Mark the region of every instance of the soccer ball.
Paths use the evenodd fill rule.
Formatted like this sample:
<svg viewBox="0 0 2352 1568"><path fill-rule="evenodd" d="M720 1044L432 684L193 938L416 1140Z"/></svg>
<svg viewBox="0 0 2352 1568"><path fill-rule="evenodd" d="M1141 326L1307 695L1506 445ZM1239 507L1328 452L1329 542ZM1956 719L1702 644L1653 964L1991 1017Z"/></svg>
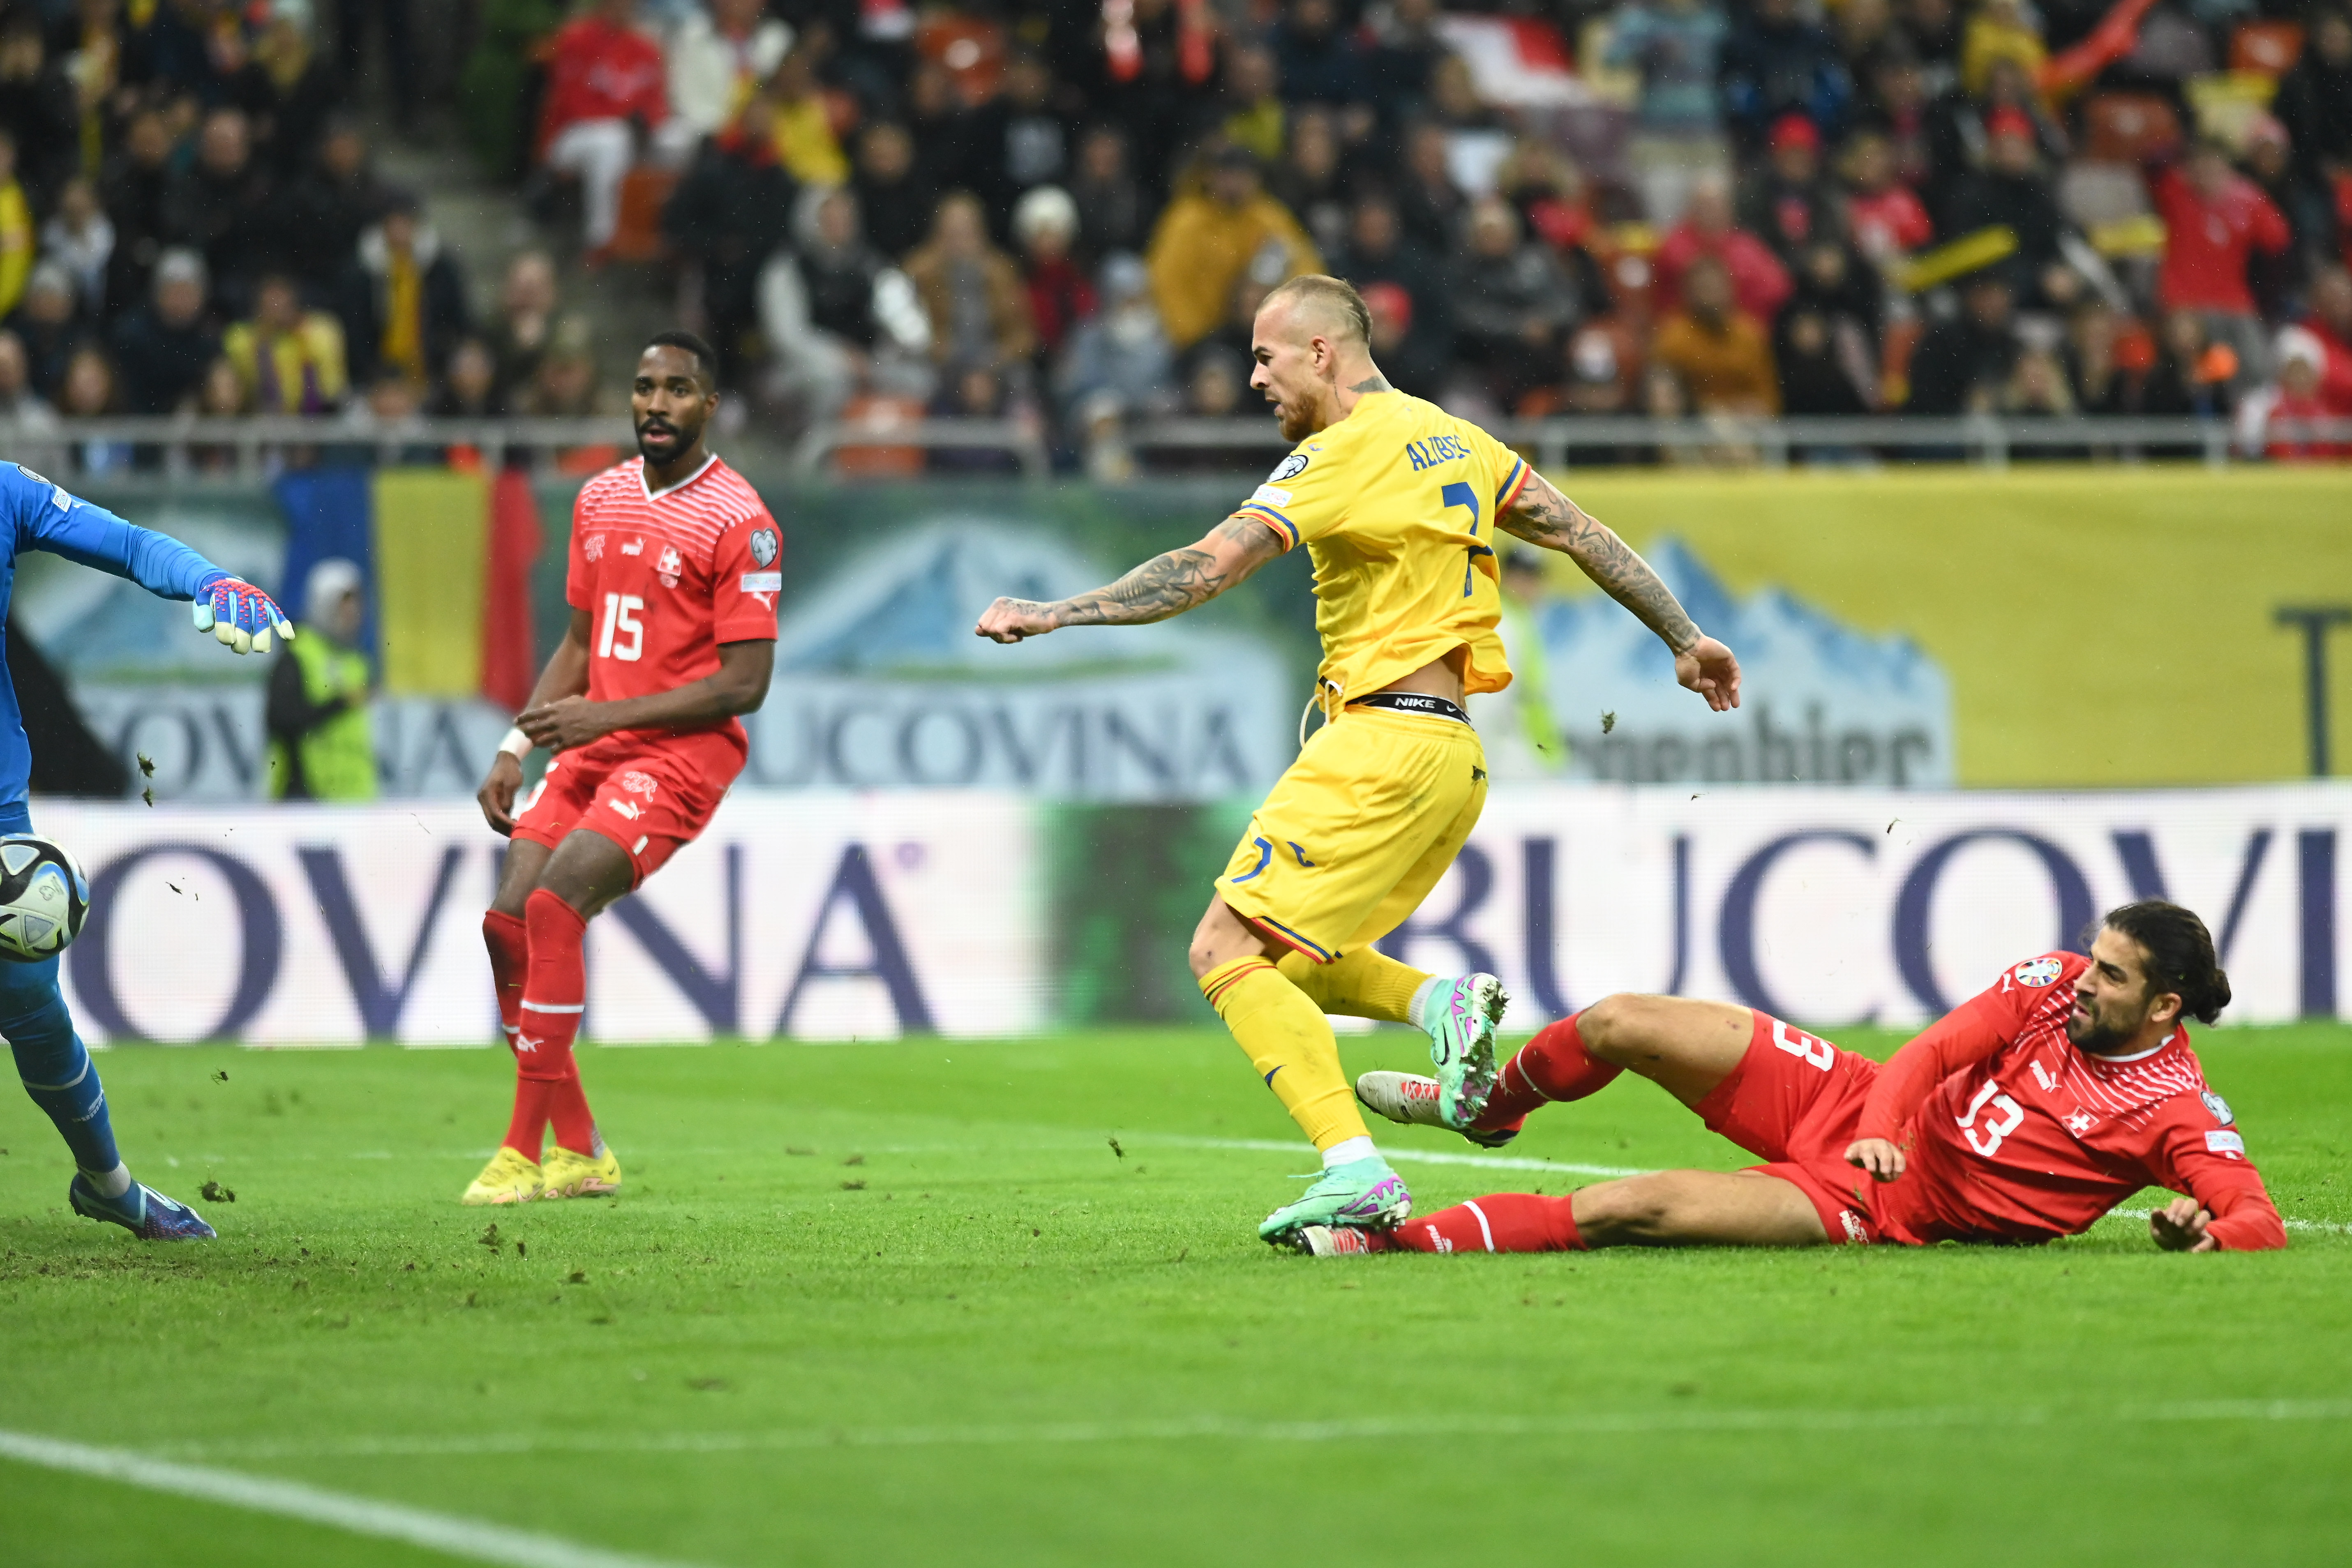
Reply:
<svg viewBox="0 0 2352 1568"><path fill-rule="evenodd" d="M72 854L55 841L31 835L0 836L0 960L33 964L57 956L79 934L89 911L89 883Z"/></svg>

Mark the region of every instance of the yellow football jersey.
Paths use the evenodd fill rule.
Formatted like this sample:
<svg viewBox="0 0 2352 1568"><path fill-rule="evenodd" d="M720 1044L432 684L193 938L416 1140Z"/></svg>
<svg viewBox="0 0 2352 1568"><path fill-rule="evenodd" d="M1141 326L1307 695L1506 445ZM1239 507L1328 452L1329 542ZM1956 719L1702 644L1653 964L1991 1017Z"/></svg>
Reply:
<svg viewBox="0 0 2352 1568"><path fill-rule="evenodd" d="M1363 395L1348 416L1299 444L1236 513L1265 522L1290 549L1304 541L1314 562L1323 694L1331 706L1370 694L1460 646L1467 648L1465 685L1471 694L1501 690L1512 679L1499 633L1499 570L1494 544L1496 517L1515 498L1532 471L1487 433L1417 397L1390 392Z"/></svg>

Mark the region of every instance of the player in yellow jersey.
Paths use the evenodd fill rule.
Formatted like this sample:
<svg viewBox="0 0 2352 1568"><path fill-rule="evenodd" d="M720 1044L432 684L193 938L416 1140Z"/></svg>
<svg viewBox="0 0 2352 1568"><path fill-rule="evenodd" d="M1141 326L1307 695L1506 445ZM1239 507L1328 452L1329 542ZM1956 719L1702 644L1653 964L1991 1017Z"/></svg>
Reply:
<svg viewBox="0 0 2352 1568"><path fill-rule="evenodd" d="M999 598L980 620L977 633L1008 644L1067 625L1156 622L1205 601L1303 542L1313 559L1323 657L1317 687L1326 720L1255 814L1191 942L1190 963L1202 991L1324 1160L1321 1179L1260 1225L1264 1239L1281 1243L1307 1224L1391 1228L1412 1212L1408 1189L1376 1150L1342 1071L1328 1012L1412 1023L1430 1034L1445 1125L1468 1129L1495 1083L1493 1033L1506 1001L1499 981L1487 974L1439 978L1385 956L1372 945L1411 915L1454 859L1477 821L1486 790L1484 753L1461 703L1511 681L1500 641L1496 529L1565 554L1669 644L1679 681L1719 711L1738 706L1739 670L1730 649L1702 633L1642 559L1483 430L1389 386L1369 354L1369 317L1354 288L1338 278L1307 275L1276 287L1255 318L1253 384L1273 402L1284 436L1299 444L1245 503L1197 544L1156 557L1106 588L1054 603Z"/></svg>

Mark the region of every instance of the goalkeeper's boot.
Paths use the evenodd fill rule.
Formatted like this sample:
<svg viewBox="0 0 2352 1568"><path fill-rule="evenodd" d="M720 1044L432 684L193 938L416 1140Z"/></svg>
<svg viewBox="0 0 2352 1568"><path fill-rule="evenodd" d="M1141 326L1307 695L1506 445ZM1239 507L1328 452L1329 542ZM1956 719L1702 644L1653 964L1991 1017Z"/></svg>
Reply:
<svg viewBox="0 0 2352 1568"><path fill-rule="evenodd" d="M1365 1106L1395 1123L1448 1128L1484 1148L1501 1148L1517 1137L1522 1122L1490 1130L1473 1126L1450 1128L1442 1113L1442 1090L1437 1079L1395 1071L1370 1071L1359 1076L1355 1087L1357 1097Z"/></svg>
<svg viewBox="0 0 2352 1568"><path fill-rule="evenodd" d="M1468 1128L1483 1110L1497 1079L1494 1034L1509 999L1499 979L1488 974L1475 974L1439 980L1423 1004L1423 1026L1431 1040L1431 1055L1440 1092L1439 1124L1459 1132Z"/></svg>
<svg viewBox="0 0 2352 1568"><path fill-rule="evenodd" d="M540 1164L509 1146L502 1146L464 1192L460 1202L468 1206L509 1205L530 1201L541 1196L543 1181Z"/></svg>
<svg viewBox="0 0 2352 1568"><path fill-rule="evenodd" d="M69 1186L68 1197L73 1211L84 1217L121 1226L143 1240L200 1240L215 1239L216 1232L192 1209L134 1180L122 1195L113 1197L102 1196L86 1176L77 1173Z"/></svg>
<svg viewBox="0 0 2352 1568"><path fill-rule="evenodd" d="M545 1199L606 1196L618 1190L623 1179L620 1164L608 1147L597 1155L584 1155L559 1145L547 1150L541 1166L542 1189L538 1196Z"/></svg>
<svg viewBox="0 0 2352 1568"><path fill-rule="evenodd" d="M1286 1236L1285 1244L1302 1253L1317 1257L1364 1255L1398 1249L1397 1245L1388 1232L1342 1226L1307 1225Z"/></svg>
<svg viewBox="0 0 2352 1568"><path fill-rule="evenodd" d="M1259 1227L1260 1239L1281 1245L1291 1233L1309 1225L1337 1225L1384 1230L1404 1221L1412 1210L1408 1187L1384 1159L1376 1154L1326 1169L1300 1199L1272 1213Z"/></svg>

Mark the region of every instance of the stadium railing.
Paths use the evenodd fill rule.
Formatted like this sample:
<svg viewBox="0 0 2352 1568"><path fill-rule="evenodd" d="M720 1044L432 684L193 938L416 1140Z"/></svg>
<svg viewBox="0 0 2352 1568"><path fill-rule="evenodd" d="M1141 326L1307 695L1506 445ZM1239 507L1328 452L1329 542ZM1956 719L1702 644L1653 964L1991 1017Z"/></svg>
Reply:
<svg viewBox="0 0 2352 1568"><path fill-rule="evenodd" d="M2197 459L2212 467L2262 459L2272 444L2336 447L2336 460L2352 459L2352 419L2273 420L2255 433L2224 420L2100 416L2033 419L1879 415L1774 419L1598 416L1495 421L1491 432L1554 472L1591 464L1784 466L1791 463L1962 462L1997 469L2018 458L2097 460ZM0 420L0 455L60 475L147 475L183 479L213 473L250 482L289 465L328 461L391 464L444 462L453 451L552 469L569 455L626 454L635 444L625 417L467 420L422 418L386 425L339 417L255 416L230 418L111 416L93 419ZM804 474L902 478L923 473L931 453L1003 454L1023 476L1044 478L1055 466L1045 434L1034 421L924 420L821 423L782 449ZM1269 418L1139 420L1122 437L1147 474L1158 458L1188 466L1229 456L1236 467L1290 446ZM738 445L777 447L754 423L724 439Z"/></svg>

